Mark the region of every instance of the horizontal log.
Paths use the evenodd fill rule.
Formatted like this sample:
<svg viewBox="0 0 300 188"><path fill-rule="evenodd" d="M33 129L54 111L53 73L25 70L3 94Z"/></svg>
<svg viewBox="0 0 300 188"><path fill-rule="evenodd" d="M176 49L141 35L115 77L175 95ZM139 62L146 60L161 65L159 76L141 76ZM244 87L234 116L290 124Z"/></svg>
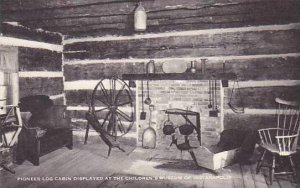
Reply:
<svg viewBox="0 0 300 188"><path fill-rule="evenodd" d="M244 0L226 1L222 0L216 1L202 1L204 2L190 1L185 2L172 0L168 1L147 1L143 3L148 13L149 25L147 32L158 32L176 30L186 30L225 27L238 27L250 25L269 24L278 24L289 23L299 21L299 3L295 1L270 1ZM31 28L41 28L51 31L58 31L62 33L72 35L83 36L85 32L93 35L106 34L133 34L132 13L137 2L125 2L119 1L117 2L108 2L104 2L80 3L69 7L53 8L50 7L32 10L15 10L3 9L3 19L6 21L17 21ZM105 22L107 24L117 23L116 25L104 26ZM112 33L107 33L110 29ZM111 18L111 20L102 17ZM50 3L43 3L45 5Z"/></svg>
<svg viewBox="0 0 300 188"><path fill-rule="evenodd" d="M175 24L201 23L212 24L231 22L238 21L245 24L253 22L254 23L258 22L263 23L265 22L269 24L283 22L281 21L296 22L299 18L295 6L290 7L282 6L282 3L270 2L262 3L233 4L226 6L197 8L193 9L180 9L166 10L158 12L149 12L147 15L147 24L151 29L151 26L161 26ZM34 20L21 22L30 27L38 26L49 29L57 27L67 28L68 27L92 26L110 24L129 24L132 18L128 15L95 16L86 15L82 17L71 17L47 20ZM289 8L289 12L283 11ZM115 25L116 28L119 25ZM292 5L287 4L288 6Z"/></svg>
<svg viewBox="0 0 300 188"><path fill-rule="evenodd" d="M104 6L102 2L94 3L88 3L74 5L74 6L57 8L53 7L53 8L49 7L45 8L37 9L33 11L27 10L9 10L13 5L2 6L3 20L11 19L21 21L19 20L45 19L54 18L73 17L84 16L88 12L90 16L100 16L122 14L128 14L132 12L135 8L137 2L117 1L117 3L111 3ZM238 3L242 3L257 2L257 0L238 0L230 1L226 0L210 1L186 1L186 2L170 0L164 1L144 1L143 5L148 12L155 11L178 9L179 8L184 9L192 9L204 7L224 6L233 4ZM37 3L38 6L41 3Z"/></svg>
<svg viewBox="0 0 300 188"><path fill-rule="evenodd" d="M224 114L224 129L230 129L249 130L247 129L256 130L263 128L275 127L277 126L276 122L276 118L275 115L262 115L256 114L258 115L240 114Z"/></svg>
<svg viewBox="0 0 300 188"><path fill-rule="evenodd" d="M299 60L300 62L300 57L287 57L283 58L262 58L252 59L246 60L248 59L231 60L225 61L225 72L232 72L238 75L238 79L242 81L249 80L300 80L300 67ZM210 68L221 71L223 67L220 65L215 65Z"/></svg>
<svg viewBox="0 0 300 188"><path fill-rule="evenodd" d="M48 78L63 77L63 72L61 71L19 71L19 77L24 77L22 78L28 77L26 78L41 77Z"/></svg>
<svg viewBox="0 0 300 188"><path fill-rule="evenodd" d="M53 51L62 52L63 48L63 46L62 45L46 43L47 42L42 42L30 40L18 38L13 37L1 36L0 37L0 45L5 46L20 47L24 47L40 49L45 49Z"/></svg>
<svg viewBox="0 0 300 188"><path fill-rule="evenodd" d="M288 86L299 86L300 84L300 80L268 80L256 81L251 80L247 81L239 81L239 88L249 88L256 87L254 88L265 87L271 87ZM232 88L235 83L234 81L229 81L229 87Z"/></svg>
<svg viewBox="0 0 300 188"><path fill-rule="evenodd" d="M68 60L71 60L75 58L86 59L104 59L109 58L113 59L132 58L153 58L172 57L203 56L234 55L273 54L280 53L295 53L300 51L300 45L299 30L293 29L294 30L274 31L246 32L236 33L227 33L211 35L185 36L179 36L160 38L147 38L131 40L105 41L84 42L68 44L65 45L65 52L72 51L81 51L86 50L85 55L81 57L76 56L75 53L66 53L64 57Z"/></svg>
<svg viewBox="0 0 300 188"><path fill-rule="evenodd" d="M215 28L226 28L261 25L282 24L299 22L300 18L295 6L294 5L289 8L282 5L282 3L269 2L267 3L234 4L229 6L213 7L208 7L197 9L179 9L156 12L149 12L147 15L147 31L144 33L153 32L162 32L176 30L178 31L185 30L210 29ZM42 28L52 31L59 30L60 32L83 37L85 32L85 36L100 36L106 34L110 35L115 34L121 34L125 35L134 33L132 20L133 18L128 15L114 15L103 17L102 16L59 19L40 21L30 21L23 23L31 27L42 24ZM109 33L108 28L112 29L112 33ZM101 35L100 32L104 32Z"/></svg>
<svg viewBox="0 0 300 188"><path fill-rule="evenodd" d="M64 99L62 98L56 98L51 100L53 101L55 105L64 105Z"/></svg>
<svg viewBox="0 0 300 188"><path fill-rule="evenodd" d="M26 27L21 26L17 26L5 23L1 23L0 26L0 33L1 33L5 36L18 38L32 40L36 41L49 43L54 44L61 44L62 42L62 37L60 34L56 33L48 32L40 30L36 30L30 29Z"/></svg>
<svg viewBox="0 0 300 188"><path fill-rule="evenodd" d="M264 109L276 109L277 106L275 102L275 97L279 97L290 100L300 100L299 94L300 90L300 86L291 86L283 87L285 86L281 86L277 87L262 87L254 88L256 87L248 88L241 88L240 90L241 94L240 98L239 92L237 88L235 88L234 93L233 93L231 102L234 106L238 107L242 107L242 102L243 102L245 108ZM224 88L224 108L229 110L229 106L226 104L229 102L232 90L231 88ZM241 98L242 96L242 101L241 103Z"/></svg>
<svg viewBox="0 0 300 188"><path fill-rule="evenodd" d="M19 78L20 95L20 99L22 97L33 95L49 95L49 96L53 95L57 95L63 93L64 88L63 87L63 78Z"/></svg>
<svg viewBox="0 0 300 188"><path fill-rule="evenodd" d="M282 31L289 30L300 29L300 23L289 23L291 24L271 25L252 26L248 27L230 28L207 29L203 30L181 31L176 31L160 33L147 33L145 34L139 33L129 36L109 36L91 37L77 38L73 38L65 39L63 43L64 45L68 44L89 42L106 41L115 41L130 40L149 39L158 38L186 36L198 36L207 35L211 36L212 35L232 33L243 33L250 32L273 31ZM75 51L68 51L68 53L77 52ZM81 50L82 52L85 50Z"/></svg>
<svg viewBox="0 0 300 188"><path fill-rule="evenodd" d="M65 65L64 68L64 73L65 79L66 81L81 80L95 80L100 79L104 77L116 76L120 78L122 77L122 74L126 73L139 72L144 71L144 63L96 63L98 64L80 65Z"/></svg>
<svg viewBox="0 0 300 188"><path fill-rule="evenodd" d="M102 1L96 0L74 1L64 0L55 1L39 0L22 0L22 3L18 0L1 0L2 6L3 7L7 10L11 11L29 10L42 9L59 8L63 8L79 6L83 6L99 4L103 4L116 3L120 2L120 0L100 0ZM136 2L136 0L127 0L127 2L130 1ZM142 0L142 2L148 1L146 0Z"/></svg>
<svg viewBox="0 0 300 188"><path fill-rule="evenodd" d="M66 95L66 101L67 105L72 106L87 106L91 103L92 93L94 91L90 90L77 90L75 91L65 91ZM121 93L120 92L119 97L118 104L123 104L132 101L131 104L134 104L135 102L135 94L134 92L132 96L131 94L131 100L125 91ZM97 99L99 96L100 100L94 100L94 105L97 106L108 106L102 102L107 102L107 97L105 97L103 92L100 89L97 93ZM111 91L107 91L108 95L110 92Z"/></svg>
<svg viewBox="0 0 300 188"><path fill-rule="evenodd" d="M43 70L52 71L62 71L62 53L43 49L39 49L29 48L19 47L19 52L18 56L19 60L19 70L22 71L45 71Z"/></svg>

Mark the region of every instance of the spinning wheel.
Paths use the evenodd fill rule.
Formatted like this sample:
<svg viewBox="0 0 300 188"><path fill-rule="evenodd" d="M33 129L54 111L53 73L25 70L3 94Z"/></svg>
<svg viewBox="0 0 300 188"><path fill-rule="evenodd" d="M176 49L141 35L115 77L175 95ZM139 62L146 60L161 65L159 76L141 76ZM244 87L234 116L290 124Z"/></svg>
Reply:
<svg viewBox="0 0 300 188"><path fill-rule="evenodd" d="M18 136L22 128L22 121L19 107L11 105L6 105L8 106L4 106L0 107L1 108L7 108L8 113L4 114L0 114L0 153L7 151L12 150L12 147L16 144ZM0 166L6 170L12 173L15 173L15 171L6 166L7 161L3 158L2 154L0 154Z"/></svg>
<svg viewBox="0 0 300 188"><path fill-rule="evenodd" d="M109 135L114 137L115 139L120 136L122 136L129 132L133 125L135 120L135 106L132 92L127 83L122 80L112 77L114 78L100 80L98 84L95 87L92 94L90 110L101 126L101 129Z"/></svg>

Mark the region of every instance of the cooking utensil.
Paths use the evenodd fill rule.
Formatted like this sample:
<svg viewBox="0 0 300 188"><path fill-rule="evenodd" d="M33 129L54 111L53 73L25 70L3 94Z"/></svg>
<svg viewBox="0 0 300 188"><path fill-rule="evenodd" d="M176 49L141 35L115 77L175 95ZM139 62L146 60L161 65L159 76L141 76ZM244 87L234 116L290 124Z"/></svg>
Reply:
<svg viewBox="0 0 300 188"><path fill-rule="evenodd" d="M214 110L218 111L217 97L217 82L218 81L214 80L214 103L215 107L214 105Z"/></svg>
<svg viewBox="0 0 300 188"><path fill-rule="evenodd" d="M213 84L212 82L212 109L213 110L209 111L209 116L212 117L218 117L217 97L216 91L217 89L217 82L215 79Z"/></svg>
<svg viewBox="0 0 300 188"><path fill-rule="evenodd" d="M176 132L175 131L175 130L173 122L170 120L169 115L168 113L168 119L164 122L163 129L163 133L166 135L170 135Z"/></svg>
<svg viewBox="0 0 300 188"><path fill-rule="evenodd" d="M154 110L154 105L149 105L150 116L149 119L149 126L144 130L142 138L142 147L146 149L152 149L156 147L156 132L154 128L150 125L154 125L155 123L152 119L152 114Z"/></svg>
<svg viewBox="0 0 300 188"><path fill-rule="evenodd" d="M209 80L209 103L208 108L212 108L212 90L211 85L212 83L211 82L213 81Z"/></svg>
<svg viewBox="0 0 300 188"><path fill-rule="evenodd" d="M141 84L142 96L142 112L140 114L140 120L145 120L146 118L146 112L144 110L144 91L143 84L143 80L141 80Z"/></svg>
<svg viewBox="0 0 300 188"><path fill-rule="evenodd" d="M240 89L238 81L239 80L235 80L232 88L231 95L229 100L228 105L232 110L233 112L238 113L244 113L244 105L243 100ZM233 94L235 91L235 85L237 85L238 93L238 94L240 98L241 107L236 107L232 104Z"/></svg>
<svg viewBox="0 0 300 188"><path fill-rule="evenodd" d="M144 102L145 104L149 105L153 102L152 101L149 96L149 80L147 80L147 97Z"/></svg>

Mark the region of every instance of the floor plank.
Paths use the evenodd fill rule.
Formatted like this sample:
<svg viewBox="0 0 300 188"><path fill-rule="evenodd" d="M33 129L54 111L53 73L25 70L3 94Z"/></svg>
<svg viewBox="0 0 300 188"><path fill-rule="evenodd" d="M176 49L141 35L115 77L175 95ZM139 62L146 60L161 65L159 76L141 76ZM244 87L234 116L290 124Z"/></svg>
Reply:
<svg viewBox="0 0 300 188"><path fill-rule="evenodd" d="M251 167L248 165L241 165L243 179L245 188L251 188L255 187L254 179L253 178L251 171Z"/></svg>
<svg viewBox="0 0 300 188"><path fill-rule="evenodd" d="M252 175L254 180L255 186L257 188L268 188L266 180L263 174L261 173L256 174L256 164L254 164L250 166Z"/></svg>
<svg viewBox="0 0 300 188"><path fill-rule="evenodd" d="M234 186L234 188L244 188L244 184L241 168L239 164L234 164L230 166L232 177L233 182Z"/></svg>
<svg viewBox="0 0 300 188"><path fill-rule="evenodd" d="M93 188L97 187L102 188L110 187L123 188L155 187L170 188L246 188L294 188L297 186L286 179L280 177L276 177L272 185L267 185L266 180L268 180L268 169L262 169L259 174L255 174L255 166L233 164L220 170L218 176L206 169L197 167L192 160L170 159L171 154L159 155L157 151L152 149L134 148L128 146L125 153L118 150L112 150L111 156L107 159L107 146L102 143L85 144L79 144L75 145L73 151L63 147L40 158L40 166L34 166L28 162L18 166L15 169L17 173L15 175L1 171L0 176L0 183L1 187L10 188L71 188ZM141 177L148 176L154 178L160 176L166 178L162 180L138 181L132 180L112 181L105 178L114 176L123 177ZM17 178L33 177L48 178L63 177L73 179L72 181L63 181L59 180L53 181L48 180L38 181L18 181ZM76 181L74 179L79 177L97 177L103 179Z"/></svg>

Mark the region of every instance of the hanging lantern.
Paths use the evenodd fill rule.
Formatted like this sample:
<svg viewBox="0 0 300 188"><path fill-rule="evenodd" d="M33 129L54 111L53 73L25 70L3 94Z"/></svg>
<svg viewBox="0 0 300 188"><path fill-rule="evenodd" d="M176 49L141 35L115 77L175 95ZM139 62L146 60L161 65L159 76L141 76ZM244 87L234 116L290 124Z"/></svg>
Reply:
<svg viewBox="0 0 300 188"><path fill-rule="evenodd" d="M134 16L134 30L137 31L145 31L147 26L147 17L146 12L144 8L141 4L142 3L139 3L137 8L135 9Z"/></svg>

